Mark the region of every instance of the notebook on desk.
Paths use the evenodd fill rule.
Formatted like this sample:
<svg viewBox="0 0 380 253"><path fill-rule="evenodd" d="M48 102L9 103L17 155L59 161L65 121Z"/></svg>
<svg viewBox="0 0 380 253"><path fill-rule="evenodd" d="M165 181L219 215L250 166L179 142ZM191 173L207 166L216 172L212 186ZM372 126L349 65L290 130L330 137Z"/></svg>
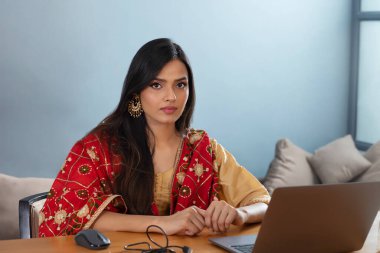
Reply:
<svg viewBox="0 0 380 253"><path fill-rule="evenodd" d="M258 235L220 237L208 239L213 243L231 252L247 252L262 253L267 252L274 253L278 252L309 253L349 252L360 249L363 245L373 222L380 207L380 182L367 182L365 183L356 183L287 187L279 188L275 190L260 229ZM242 245L247 251L236 249Z"/></svg>

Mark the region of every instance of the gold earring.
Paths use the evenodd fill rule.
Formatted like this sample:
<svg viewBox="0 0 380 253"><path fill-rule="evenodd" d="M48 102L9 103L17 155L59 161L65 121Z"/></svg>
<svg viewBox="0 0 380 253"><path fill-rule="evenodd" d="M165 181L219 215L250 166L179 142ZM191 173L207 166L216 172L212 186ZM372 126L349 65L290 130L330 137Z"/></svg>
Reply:
<svg viewBox="0 0 380 253"><path fill-rule="evenodd" d="M130 115L134 118L136 118L140 117L143 112L142 106L141 104L140 97L136 94L135 93L130 101L129 100L128 107L128 111Z"/></svg>

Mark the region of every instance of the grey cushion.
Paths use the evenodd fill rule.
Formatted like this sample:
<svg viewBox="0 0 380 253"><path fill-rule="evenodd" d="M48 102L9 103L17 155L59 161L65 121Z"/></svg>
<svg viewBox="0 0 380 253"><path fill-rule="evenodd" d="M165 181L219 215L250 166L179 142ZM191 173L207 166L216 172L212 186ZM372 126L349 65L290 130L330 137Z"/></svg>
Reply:
<svg viewBox="0 0 380 253"><path fill-rule="evenodd" d="M379 159L376 163L372 164L370 168L360 175L359 176L359 177L354 180L357 182L365 182L380 181L380 161Z"/></svg>
<svg viewBox="0 0 380 253"><path fill-rule="evenodd" d="M380 160L380 141L378 141L378 142L374 144L365 152L364 156L372 163L374 163Z"/></svg>
<svg viewBox="0 0 380 253"><path fill-rule="evenodd" d="M14 239L19 238L18 206L19 201L20 199L37 193L49 191L51 186L53 182L53 179L43 178L20 178L7 175L0 173L0 200L1 198L0 207L0 239Z"/></svg>
<svg viewBox="0 0 380 253"><path fill-rule="evenodd" d="M322 183L342 183L347 182L362 173L372 165L356 148L350 134L346 136L338 139L318 149L315 153L309 160L317 176L321 179Z"/></svg>
<svg viewBox="0 0 380 253"><path fill-rule="evenodd" d="M276 143L275 157L271 164L265 179L264 184L270 194L272 194L275 188L283 186L311 185L319 182L318 178L314 174L306 158L312 155L301 148L297 146L287 139L281 139Z"/></svg>

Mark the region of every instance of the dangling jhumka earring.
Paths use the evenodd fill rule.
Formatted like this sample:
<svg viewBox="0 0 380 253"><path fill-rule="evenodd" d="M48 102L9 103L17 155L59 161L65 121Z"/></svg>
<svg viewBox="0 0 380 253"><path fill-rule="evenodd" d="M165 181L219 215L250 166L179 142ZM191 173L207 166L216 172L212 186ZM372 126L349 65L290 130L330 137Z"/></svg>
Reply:
<svg viewBox="0 0 380 253"><path fill-rule="evenodd" d="M130 115L134 118L138 118L143 112L142 106L141 104L140 97L136 94L135 93L130 101L129 100L128 107L128 111Z"/></svg>

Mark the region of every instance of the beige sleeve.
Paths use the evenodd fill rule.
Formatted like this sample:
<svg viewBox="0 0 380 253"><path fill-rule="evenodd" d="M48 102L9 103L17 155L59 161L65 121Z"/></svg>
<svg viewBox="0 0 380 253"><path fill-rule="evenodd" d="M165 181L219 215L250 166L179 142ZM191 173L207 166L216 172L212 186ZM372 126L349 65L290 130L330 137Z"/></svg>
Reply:
<svg viewBox="0 0 380 253"><path fill-rule="evenodd" d="M234 156L225 149L213 139L211 139L211 144L216 156L216 164L213 166L217 166L219 170L219 183L221 187L220 195L220 199L225 201L235 207L239 207L246 206L257 203L264 203L269 204L270 196L265 187L247 170L243 166L239 165Z"/></svg>

